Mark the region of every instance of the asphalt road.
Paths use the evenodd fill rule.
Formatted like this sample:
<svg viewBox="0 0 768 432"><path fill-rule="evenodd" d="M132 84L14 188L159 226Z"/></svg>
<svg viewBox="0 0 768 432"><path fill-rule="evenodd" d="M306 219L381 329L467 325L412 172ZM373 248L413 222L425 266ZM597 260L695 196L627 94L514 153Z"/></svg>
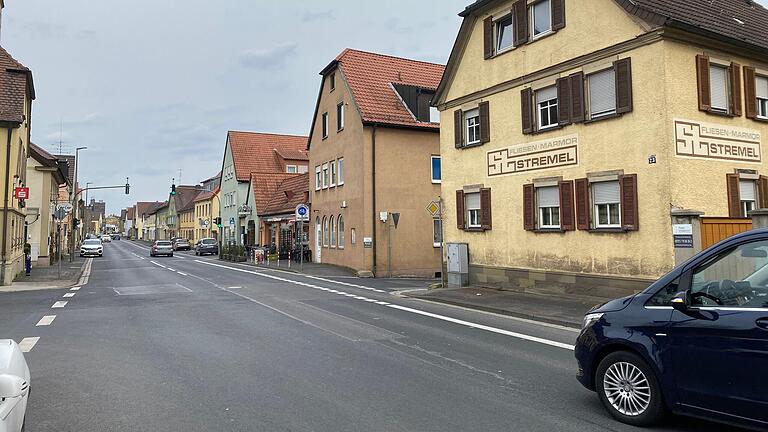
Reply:
<svg viewBox="0 0 768 432"><path fill-rule="evenodd" d="M150 258L146 247L125 240L105 244L105 257L93 260L89 282L78 290L52 290L0 294L0 335L17 339L40 337L26 356L32 372L32 391L27 416L27 431L465 431L636 431L610 419L594 394L582 388L575 379L575 363L571 347L577 334L570 329L397 297L391 291L425 284L420 281L313 278L279 271L264 270L181 253L172 258ZM653 431L735 431L721 425L673 416ZM56 315L50 325L35 325L46 315ZM56 301L68 301L64 307L50 308Z"/></svg>

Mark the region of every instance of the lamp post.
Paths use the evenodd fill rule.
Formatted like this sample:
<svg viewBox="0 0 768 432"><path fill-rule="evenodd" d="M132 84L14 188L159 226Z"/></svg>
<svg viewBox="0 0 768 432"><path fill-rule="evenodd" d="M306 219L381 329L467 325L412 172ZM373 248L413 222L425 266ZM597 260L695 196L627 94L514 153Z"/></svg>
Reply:
<svg viewBox="0 0 768 432"><path fill-rule="evenodd" d="M84 146L82 147L77 147L75 150L75 161L74 178L74 182L73 187L75 191L73 195L73 201L72 203L74 207L74 219L79 219L79 207L77 204L76 198L78 194L77 188L78 182L77 183L78 174L79 152L88 148ZM76 230L72 229L72 240L70 246L70 261L72 263L75 249L75 243L77 240L77 235ZM78 226L78 230L83 225Z"/></svg>

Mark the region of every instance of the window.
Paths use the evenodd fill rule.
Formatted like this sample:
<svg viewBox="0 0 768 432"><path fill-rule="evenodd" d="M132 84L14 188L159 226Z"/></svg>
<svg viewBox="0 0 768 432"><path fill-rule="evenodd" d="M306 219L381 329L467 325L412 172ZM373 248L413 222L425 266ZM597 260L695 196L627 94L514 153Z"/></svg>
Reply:
<svg viewBox="0 0 768 432"><path fill-rule="evenodd" d="M542 89L538 90L535 92L537 112L538 129L541 130L558 126L558 107L557 90L556 85Z"/></svg>
<svg viewBox="0 0 768 432"><path fill-rule="evenodd" d="M739 192L741 212L744 217L748 217L750 211L754 210L756 207L756 182L751 180L739 180Z"/></svg>
<svg viewBox="0 0 768 432"><path fill-rule="evenodd" d="M342 157L337 160L337 176L338 178L337 185L340 186L344 184L344 158Z"/></svg>
<svg viewBox="0 0 768 432"><path fill-rule="evenodd" d="M620 215L620 194L618 181L595 182L592 185L594 208L596 217L595 224L595 228L617 228L621 226Z"/></svg>
<svg viewBox="0 0 768 432"><path fill-rule="evenodd" d="M322 177L321 166L319 165L315 167L315 190L317 191L321 189L322 183Z"/></svg>
<svg viewBox="0 0 768 432"><path fill-rule="evenodd" d="M614 69L608 69L589 75L587 78L589 90L589 108L590 118L596 118L604 116L611 115L616 113L616 86L615 73Z"/></svg>
<svg viewBox="0 0 768 432"><path fill-rule="evenodd" d="M721 254L697 268L693 271L691 287L691 302L692 306L715 307L768 308L765 295L768 288L768 241L763 240L743 244Z"/></svg>
<svg viewBox="0 0 768 432"><path fill-rule="evenodd" d="M336 185L336 161L334 160L330 162L330 186L333 187Z"/></svg>
<svg viewBox="0 0 768 432"><path fill-rule="evenodd" d="M467 228L481 228L481 204L480 195L479 191L474 193L465 193L465 205L467 216Z"/></svg>
<svg viewBox="0 0 768 432"><path fill-rule="evenodd" d="M441 247L443 242L442 225L442 220L438 218L433 218L433 247Z"/></svg>
<svg viewBox="0 0 768 432"><path fill-rule="evenodd" d="M531 6L532 32L534 38L547 34L552 31L551 12L551 7L550 0L543 0Z"/></svg>
<svg viewBox="0 0 768 432"><path fill-rule="evenodd" d="M345 231L344 220L342 215L339 215L337 220L338 228L337 232L338 234L338 247L339 249L343 249L345 245Z"/></svg>
<svg viewBox="0 0 768 432"><path fill-rule="evenodd" d="M464 113L466 128L465 134L466 138L466 144L476 144L480 142L480 118L479 109L472 109Z"/></svg>
<svg viewBox="0 0 768 432"><path fill-rule="evenodd" d="M763 119L768 119L768 77L761 76L757 76L756 79L757 112L757 117Z"/></svg>
<svg viewBox="0 0 768 432"><path fill-rule="evenodd" d="M329 244L329 230L328 221L324 216L322 220L323 240L323 246L328 248Z"/></svg>
<svg viewBox="0 0 768 432"><path fill-rule="evenodd" d="M340 131L344 129L344 120L345 106L343 102L342 102L337 105L337 131Z"/></svg>
<svg viewBox="0 0 768 432"><path fill-rule="evenodd" d="M334 91L336 87L336 77L335 72L333 73L331 73L329 77L329 81L330 91Z"/></svg>
<svg viewBox="0 0 768 432"><path fill-rule="evenodd" d="M539 217L539 228L546 229L560 229L560 205L559 188L556 186L548 186L546 187L540 187L536 189L538 201Z"/></svg>
<svg viewBox="0 0 768 432"><path fill-rule="evenodd" d="M430 122L433 123L440 123L440 112L437 107L431 107L429 108Z"/></svg>
<svg viewBox="0 0 768 432"><path fill-rule="evenodd" d="M500 19L495 23L496 35L496 52L498 53L504 51L513 47L513 18L511 14Z"/></svg>
<svg viewBox="0 0 768 432"><path fill-rule="evenodd" d="M324 163L322 166L322 188L324 189L328 188L329 174L329 172L328 163Z"/></svg>
<svg viewBox="0 0 768 432"><path fill-rule="evenodd" d="M336 232L336 226L334 222L335 220L334 216L331 216L329 220L330 230L330 247L335 249L336 245L336 239L337 241Z"/></svg>
<svg viewBox="0 0 768 432"><path fill-rule="evenodd" d="M286 172L289 173L297 173L297 166L295 165L288 165L286 168Z"/></svg>
<svg viewBox="0 0 768 432"><path fill-rule="evenodd" d="M431 158L431 179L432 183L441 183L441 157L432 155Z"/></svg>
<svg viewBox="0 0 768 432"><path fill-rule="evenodd" d="M728 97L728 71L727 67L718 65L710 64L710 84L711 106L713 111L727 113L729 104Z"/></svg>
<svg viewBox="0 0 768 432"><path fill-rule="evenodd" d="M328 136L329 127L328 120L328 113L326 112L322 114L322 138L327 138Z"/></svg>

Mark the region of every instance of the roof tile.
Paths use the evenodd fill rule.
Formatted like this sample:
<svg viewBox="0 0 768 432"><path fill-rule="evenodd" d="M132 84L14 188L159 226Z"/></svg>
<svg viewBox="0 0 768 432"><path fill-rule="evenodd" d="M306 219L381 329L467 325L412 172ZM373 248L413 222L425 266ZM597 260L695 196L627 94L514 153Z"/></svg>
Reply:
<svg viewBox="0 0 768 432"><path fill-rule="evenodd" d="M279 161L278 153L284 153L299 157L303 160L308 160L306 149L308 137L304 136L284 135L251 132L229 131L228 138L232 152L237 180L244 182L250 180L250 174L254 172L271 172L278 173L286 171Z"/></svg>

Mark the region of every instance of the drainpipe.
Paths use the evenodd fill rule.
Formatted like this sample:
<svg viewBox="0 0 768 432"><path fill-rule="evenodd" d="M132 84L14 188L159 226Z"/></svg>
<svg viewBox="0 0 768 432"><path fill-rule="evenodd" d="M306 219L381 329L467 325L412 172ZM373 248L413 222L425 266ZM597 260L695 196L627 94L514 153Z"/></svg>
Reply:
<svg viewBox="0 0 768 432"><path fill-rule="evenodd" d="M372 129L372 208L372 236L373 246L372 250L373 254L372 261L372 272L375 278L377 271L377 248L378 246L376 237L377 215L376 192L376 124L373 124Z"/></svg>
<svg viewBox="0 0 768 432"><path fill-rule="evenodd" d="M9 201L10 171L10 162L12 138L12 128L8 127L7 130L7 144L6 155L5 178L4 203L4 207L2 227L2 264L0 268L0 285L5 285L5 280L7 261L7 249L8 221Z"/></svg>

